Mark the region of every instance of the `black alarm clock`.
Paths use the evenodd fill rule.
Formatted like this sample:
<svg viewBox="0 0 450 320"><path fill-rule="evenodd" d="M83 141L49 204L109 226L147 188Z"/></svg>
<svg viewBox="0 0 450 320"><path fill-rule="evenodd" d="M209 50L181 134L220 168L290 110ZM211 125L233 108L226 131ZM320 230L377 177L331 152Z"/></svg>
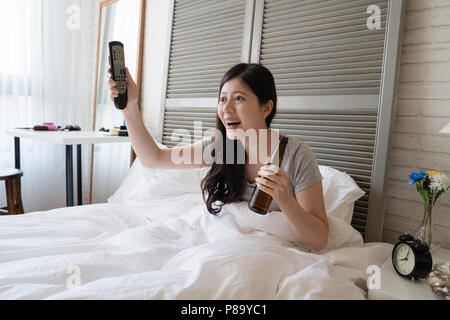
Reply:
<svg viewBox="0 0 450 320"><path fill-rule="evenodd" d="M392 261L395 271L401 276L410 279L421 279L426 277L432 270L432 257L428 245L419 239L415 239L412 235L404 234L399 237L400 242L395 245L392 252Z"/></svg>

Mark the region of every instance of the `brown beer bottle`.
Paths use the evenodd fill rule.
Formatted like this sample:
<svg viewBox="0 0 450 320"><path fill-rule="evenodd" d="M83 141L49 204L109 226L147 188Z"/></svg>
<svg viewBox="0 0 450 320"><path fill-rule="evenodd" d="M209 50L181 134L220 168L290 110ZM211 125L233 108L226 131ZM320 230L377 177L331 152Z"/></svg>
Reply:
<svg viewBox="0 0 450 320"><path fill-rule="evenodd" d="M272 197L268 194L261 190L259 190L256 186L248 205L249 209L259 214L265 215L268 211L272 201ZM288 140L288 138L280 135L276 146L268 164L273 164L274 162L279 166L281 165L284 155L286 147ZM278 163L275 162L277 156L278 154Z"/></svg>

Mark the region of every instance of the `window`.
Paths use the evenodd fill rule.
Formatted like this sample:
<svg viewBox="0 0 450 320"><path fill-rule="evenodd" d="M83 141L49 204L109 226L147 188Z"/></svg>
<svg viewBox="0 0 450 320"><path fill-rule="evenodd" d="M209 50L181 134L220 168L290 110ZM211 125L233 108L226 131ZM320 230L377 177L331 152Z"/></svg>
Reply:
<svg viewBox="0 0 450 320"><path fill-rule="evenodd" d="M29 96L31 92L31 58L32 50L31 45L32 41L31 28L32 19L31 4L31 0L16 0L12 1L6 0L0 0L0 27L2 46L0 52L0 94L5 95L15 94L16 95Z"/></svg>

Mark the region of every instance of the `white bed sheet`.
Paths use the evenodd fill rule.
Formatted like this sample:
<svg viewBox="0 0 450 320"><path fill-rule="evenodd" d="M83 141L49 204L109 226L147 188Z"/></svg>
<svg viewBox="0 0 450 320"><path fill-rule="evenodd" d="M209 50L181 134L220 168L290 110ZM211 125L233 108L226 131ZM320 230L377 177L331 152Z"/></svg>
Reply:
<svg viewBox="0 0 450 320"><path fill-rule="evenodd" d="M373 264L380 266L389 256L393 245L383 243L371 243L351 245L339 249L325 250L320 253L308 252L282 235L283 228L269 230L249 224L241 215L247 205L243 202L224 206L221 216L213 216L207 213L199 195L189 194L184 196L148 201L144 204L132 203L122 204L108 203L56 209L17 216L3 216L0 221L0 299L365 299L366 267Z"/></svg>

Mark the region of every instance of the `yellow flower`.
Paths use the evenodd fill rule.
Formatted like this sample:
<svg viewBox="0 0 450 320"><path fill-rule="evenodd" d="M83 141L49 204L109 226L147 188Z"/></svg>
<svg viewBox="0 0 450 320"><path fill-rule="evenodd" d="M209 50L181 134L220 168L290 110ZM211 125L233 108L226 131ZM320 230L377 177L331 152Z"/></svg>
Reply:
<svg viewBox="0 0 450 320"><path fill-rule="evenodd" d="M438 175L442 175L444 173L440 171L432 171L428 170L426 171L428 176L436 175L440 174Z"/></svg>

